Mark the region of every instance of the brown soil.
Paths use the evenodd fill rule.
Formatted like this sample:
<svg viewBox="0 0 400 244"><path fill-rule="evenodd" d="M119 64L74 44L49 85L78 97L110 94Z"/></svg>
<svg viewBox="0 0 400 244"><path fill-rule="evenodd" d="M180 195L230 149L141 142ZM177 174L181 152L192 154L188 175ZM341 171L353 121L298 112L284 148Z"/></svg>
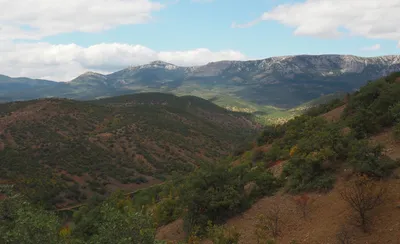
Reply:
<svg viewBox="0 0 400 244"><path fill-rule="evenodd" d="M346 106L347 105L343 105L330 111L322 115L320 115L329 121L332 122L337 122L341 117L342 113L344 110Z"/></svg>
<svg viewBox="0 0 400 244"><path fill-rule="evenodd" d="M397 142L393 139L392 134L393 130L392 128L388 128L382 132L370 138L370 142L374 144L375 144L379 143L385 146L385 150L384 153L388 156L393 159L400 159L400 142Z"/></svg>
<svg viewBox="0 0 400 244"><path fill-rule="evenodd" d="M257 221L257 217L261 214L266 214L271 206L280 206L282 214L281 236L277 238L277 243L288 244L292 241L296 241L296 243L313 244L322 244L337 243L336 234L343 225L347 225L348 230L351 235L352 243L400 243L400 210L398 206L400 198L400 179L391 179L385 183L388 188L388 198L385 204L374 210L372 230L366 234L361 231L356 227L349 225L350 221L351 211L346 203L341 198L339 192L344 186L343 180L339 180L334 189L330 192L326 194L311 194L309 195L313 201L307 218L303 219L297 210L293 200L294 197L286 194L281 194L271 197L266 197L258 201L247 211L227 221L226 226L235 226L241 235L240 239L240 243L247 244L257 243L257 239L254 232ZM175 241L183 240L184 236L182 233L182 219L159 229L157 236L159 239Z"/></svg>
<svg viewBox="0 0 400 244"><path fill-rule="evenodd" d="M296 243L313 244L321 244L338 243L336 236L342 226L346 226L351 235L352 243L393 243L400 244L400 177L388 180L385 184L388 189L388 197L385 204L374 210L373 215L374 215L371 233L364 233L359 229L351 224L351 216L352 212L347 203L342 200L339 192L344 186L344 179L339 179L333 190L326 194L309 194L313 200L310 213L305 220L297 210L293 200L293 196L285 194L277 194L276 196L266 197L258 201L247 211L228 220L226 226L235 226L241 235L240 239L240 243L246 244L257 243L257 238L254 232L257 221L257 216L267 213L270 206L281 206L283 224L282 225L282 235L277 239L277 243L291 243L291 241L296 241ZM394 159L400 159L400 143L393 140L392 135L392 129L390 128L370 138L370 142L375 144L380 143L385 146L385 154ZM182 233L182 219L159 229L157 237L161 239L175 241L181 241L185 239ZM330 121L338 121L345 106L343 106L322 115ZM277 175L281 172L282 163L270 167L273 173ZM343 133L348 133L348 127ZM240 159L233 163L240 163ZM202 243L209 243L209 241L205 241ZM177 231L181 235L176 235Z"/></svg>
<svg viewBox="0 0 400 244"><path fill-rule="evenodd" d="M179 219L165 226L160 227L157 231L156 239L161 240L165 240L170 241L174 243L185 240L185 234L183 230L183 219Z"/></svg>
<svg viewBox="0 0 400 244"><path fill-rule="evenodd" d="M269 169L274 176L275 177L279 177L281 174L283 170L284 166L287 161L278 161L278 162L274 164L274 165L269 168Z"/></svg>

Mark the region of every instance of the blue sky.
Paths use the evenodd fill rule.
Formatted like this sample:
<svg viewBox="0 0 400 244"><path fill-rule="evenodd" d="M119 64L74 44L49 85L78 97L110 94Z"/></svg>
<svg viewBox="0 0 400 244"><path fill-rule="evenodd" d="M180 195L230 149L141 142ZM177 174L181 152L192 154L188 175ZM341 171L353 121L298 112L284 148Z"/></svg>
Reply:
<svg viewBox="0 0 400 244"><path fill-rule="evenodd" d="M225 49L237 50L252 58L263 58L271 56L306 54L319 54L330 53L351 54L365 56L387 55L399 53L395 40L372 39L361 37L351 37L335 39L322 39L317 37L303 36L294 36L293 28L285 26L277 21L265 21L249 28L231 28L232 22L243 23L259 18L263 13L281 4L305 1L261 0L253 0L249 1L239 0L219 0L194 2L190 0L181 0L174 4L172 0L162 2L167 4L164 9L154 14L154 19L146 24L118 26L110 30L98 33L69 33L48 37L42 40L56 44L62 44L75 43L86 47L101 42L113 43L111 42L134 44L140 44L158 51L167 50L186 50L200 48L207 48L215 51ZM373 52L361 49L365 47L370 47L379 43L381 45L380 49Z"/></svg>
<svg viewBox="0 0 400 244"><path fill-rule="evenodd" d="M374 56L399 54L400 29L399 22L400 0L371 0L367 1L355 0L229 0L68 0L15 0L11 1L0 0L0 4L6 8L0 18L0 68L0 73L16 76L27 76L63 80L67 80L85 71L90 70L106 73L131 65L138 65L159 59L179 65L198 65L213 61L231 59L240 60L265 58L273 56L304 54L350 54L362 56ZM14 66L3 67L12 61Z"/></svg>

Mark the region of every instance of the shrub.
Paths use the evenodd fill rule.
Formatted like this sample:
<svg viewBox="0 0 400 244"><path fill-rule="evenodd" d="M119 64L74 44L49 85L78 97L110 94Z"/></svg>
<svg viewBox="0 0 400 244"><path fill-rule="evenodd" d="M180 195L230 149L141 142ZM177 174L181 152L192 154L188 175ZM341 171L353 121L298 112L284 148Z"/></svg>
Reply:
<svg viewBox="0 0 400 244"><path fill-rule="evenodd" d="M340 193L343 200L346 201L354 212L355 216L355 224L359 226L365 232L367 232L371 220L369 215L372 210L383 203L386 193L386 189L380 184L365 176L361 176L356 179L350 182Z"/></svg>
<svg viewBox="0 0 400 244"><path fill-rule="evenodd" d="M278 127L270 126L266 126L261 134L257 139L257 145L259 146L270 143L275 139L283 135L283 131Z"/></svg>
<svg viewBox="0 0 400 244"><path fill-rule="evenodd" d="M275 239L276 238L281 234L282 224L283 226L282 211L281 206L277 205L272 205L268 210L266 214L262 214L258 216L258 220L257 220L255 233L259 243L260 241L265 242L271 237Z"/></svg>
<svg viewBox="0 0 400 244"><path fill-rule="evenodd" d="M172 197L168 197L163 199L155 205L155 208L153 212L154 219L158 226L164 225L169 223L177 219L181 213L182 209L179 205L179 203L177 199L173 199Z"/></svg>
<svg viewBox="0 0 400 244"><path fill-rule="evenodd" d="M308 158L294 157L285 165L283 172L282 177L288 176L288 185L289 189L293 192L310 191L314 190L321 191L325 191L331 189L335 180L334 176L330 173L323 169L321 160L317 160Z"/></svg>
<svg viewBox="0 0 400 244"><path fill-rule="evenodd" d="M354 141L350 149L348 162L355 171L371 176L378 177L384 177L389 175L393 169L397 167L396 162L382 155L382 151L383 147L379 145L370 147L368 141Z"/></svg>
<svg viewBox="0 0 400 244"><path fill-rule="evenodd" d="M294 198L294 201L296 206L298 210L301 214L304 219L306 218L309 212L311 203L312 203L312 199L306 194L303 194L299 196Z"/></svg>
<svg viewBox="0 0 400 244"><path fill-rule="evenodd" d="M400 122L396 124L393 129L393 137L396 141L400 141Z"/></svg>
<svg viewBox="0 0 400 244"><path fill-rule="evenodd" d="M212 240L213 244L236 244L239 242L240 234L234 227L226 227L213 225L211 222L209 222L207 230L208 237Z"/></svg>
<svg viewBox="0 0 400 244"><path fill-rule="evenodd" d="M251 160L252 160L253 163L255 163L263 159L264 157L264 153L261 149L257 149L253 151Z"/></svg>
<svg viewBox="0 0 400 244"><path fill-rule="evenodd" d="M61 226L60 222L56 215L34 206L21 197L15 196L14 197L0 201L0 243L19 243L24 244L47 243L55 243L53 244L62 243L58 235L58 231Z"/></svg>

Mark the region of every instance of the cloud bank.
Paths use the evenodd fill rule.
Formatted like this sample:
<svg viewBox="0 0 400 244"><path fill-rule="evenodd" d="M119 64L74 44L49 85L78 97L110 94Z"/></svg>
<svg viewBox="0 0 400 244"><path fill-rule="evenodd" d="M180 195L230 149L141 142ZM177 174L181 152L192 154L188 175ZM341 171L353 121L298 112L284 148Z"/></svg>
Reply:
<svg viewBox="0 0 400 244"><path fill-rule="evenodd" d="M400 43L400 15L398 14L400 10L400 0L386 0L384 1L372 0L308 0L298 3L282 4L263 14L258 20L271 21L276 21L286 26L294 28L294 35L312 36L320 38L337 38L345 35L354 36L360 36L368 38L394 40ZM257 20L246 24L235 24L231 27L249 27L257 23Z"/></svg>
<svg viewBox="0 0 400 244"><path fill-rule="evenodd" d="M152 20L152 13L165 7L161 3L149 0L44 0L0 0L1 11L0 20L0 40L31 39L39 40L41 38L61 33L76 32L85 32L90 33L97 32L109 29L119 25L134 24L144 23Z"/></svg>
<svg viewBox="0 0 400 244"><path fill-rule="evenodd" d="M248 58L238 51L230 50L212 51L208 49L204 48L182 51L164 51L158 52L142 45L132 45L117 43L105 43L84 47L75 44L61 45L54 45L47 43L22 43L4 42L0 44L0 74L4 74L15 77L19 76L23 76L61 81L67 81L72 79L84 72L89 71L93 71L103 73L108 73L134 65L139 65L151 62L151 61L160 60L183 66L201 65L210 62L222 60L244 60Z"/></svg>

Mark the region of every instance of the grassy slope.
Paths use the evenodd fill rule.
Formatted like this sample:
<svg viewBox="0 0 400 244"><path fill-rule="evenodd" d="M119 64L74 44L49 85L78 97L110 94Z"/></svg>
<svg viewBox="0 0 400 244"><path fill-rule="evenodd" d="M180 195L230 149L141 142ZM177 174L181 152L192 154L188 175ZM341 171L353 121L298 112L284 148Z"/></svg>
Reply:
<svg viewBox="0 0 400 244"><path fill-rule="evenodd" d="M157 93L150 93L111 98L89 102L55 99L46 99L4 104L0 105L0 174L2 179L20 180L35 199L53 203L66 204L82 201L96 193L104 194L117 188L132 190L160 182L173 171L184 172L189 171L202 162L212 162L218 158L227 154L243 137L254 132L255 127L247 114L229 112L209 102L195 97L179 97ZM41 186L36 186L39 178Z"/></svg>

